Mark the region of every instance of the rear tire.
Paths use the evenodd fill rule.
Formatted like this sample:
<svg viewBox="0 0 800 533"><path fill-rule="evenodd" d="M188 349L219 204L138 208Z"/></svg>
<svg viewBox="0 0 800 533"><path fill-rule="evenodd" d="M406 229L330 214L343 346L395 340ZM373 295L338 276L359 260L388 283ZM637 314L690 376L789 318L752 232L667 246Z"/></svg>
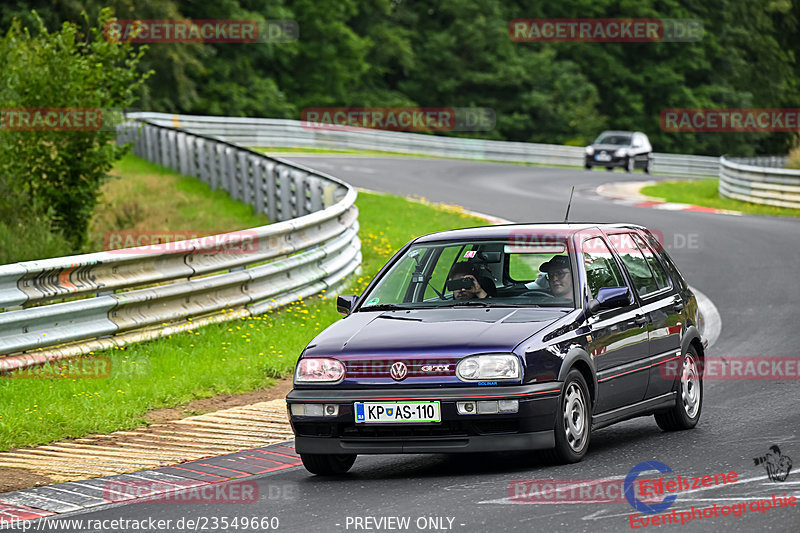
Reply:
<svg viewBox="0 0 800 533"><path fill-rule="evenodd" d="M631 156L630 156L626 159L625 168L626 172L631 173L634 171L635 167L635 159Z"/></svg>
<svg viewBox="0 0 800 533"><path fill-rule="evenodd" d="M587 452L591 434L591 401L585 379L578 370L572 369L567 376L559 400L559 410L556 415L555 432L555 447L551 451L552 458L559 463L575 463L580 461Z"/></svg>
<svg viewBox="0 0 800 533"><path fill-rule="evenodd" d="M652 161L648 158L647 162L644 168L644 172L647 174L649 174L651 173L651 169Z"/></svg>
<svg viewBox="0 0 800 533"><path fill-rule="evenodd" d="M678 394L675 406L668 411L655 414L656 423L663 431L676 431L694 428L699 420L702 409L703 391L702 374L698 368L699 358L694 347L690 346L684 356L680 378L676 386Z"/></svg>
<svg viewBox="0 0 800 533"><path fill-rule="evenodd" d="M605 168L607 169L605 170L609 171L613 171L613 167L610 166Z"/></svg>
<svg viewBox="0 0 800 533"><path fill-rule="evenodd" d="M304 466L310 473L318 475L327 476L343 475L348 472L353 465L357 456L354 454L346 454L342 455L332 454L301 454L301 458Z"/></svg>
<svg viewBox="0 0 800 533"><path fill-rule="evenodd" d="M588 164L585 164L585 169L588 170L592 170L592 165Z"/></svg>

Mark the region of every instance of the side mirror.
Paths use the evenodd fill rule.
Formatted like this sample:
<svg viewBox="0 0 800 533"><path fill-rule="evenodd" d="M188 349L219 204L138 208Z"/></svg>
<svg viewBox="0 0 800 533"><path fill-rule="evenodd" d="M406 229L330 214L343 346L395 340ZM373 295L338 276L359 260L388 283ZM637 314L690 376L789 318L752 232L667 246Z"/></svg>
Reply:
<svg viewBox="0 0 800 533"><path fill-rule="evenodd" d="M352 309L356 303L358 299L358 295L339 295L336 302L337 310L340 314L345 315L349 314Z"/></svg>
<svg viewBox="0 0 800 533"><path fill-rule="evenodd" d="M598 290L597 298L589 301L588 305L588 309L591 314L596 314L598 311L618 308L626 306L631 303L631 296L629 287L603 287Z"/></svg>

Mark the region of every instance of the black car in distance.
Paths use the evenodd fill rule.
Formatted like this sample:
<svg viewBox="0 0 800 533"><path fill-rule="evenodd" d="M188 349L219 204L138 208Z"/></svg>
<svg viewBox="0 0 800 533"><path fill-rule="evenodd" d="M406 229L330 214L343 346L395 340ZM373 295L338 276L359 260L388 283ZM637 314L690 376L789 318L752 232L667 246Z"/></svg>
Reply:
<svg viewBox="0 0 800 533"><path fill-rule="evenodd" d="M628 172L632 172L635 168L643 169L645 173L650 173L652 165L652 147L647 136L641 132L619 131L605 131L590 145L585 148L585 168L590 170L595 166L604 167L611 172L616 167L624 168Z"/></svg>

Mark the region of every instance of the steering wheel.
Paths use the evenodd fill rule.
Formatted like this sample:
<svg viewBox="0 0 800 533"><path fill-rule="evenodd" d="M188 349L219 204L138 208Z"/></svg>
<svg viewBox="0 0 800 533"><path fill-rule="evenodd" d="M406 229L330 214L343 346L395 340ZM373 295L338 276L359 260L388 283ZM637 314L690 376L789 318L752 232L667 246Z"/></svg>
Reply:
<svg viewBox="0 0 800 533"><path fill-rule="evenodd" d="M545 290L541 289L533 289L525 292L519 295L523 297L532 296L545 296L549 299L555 299L556 297L551 293Z"/></svg>

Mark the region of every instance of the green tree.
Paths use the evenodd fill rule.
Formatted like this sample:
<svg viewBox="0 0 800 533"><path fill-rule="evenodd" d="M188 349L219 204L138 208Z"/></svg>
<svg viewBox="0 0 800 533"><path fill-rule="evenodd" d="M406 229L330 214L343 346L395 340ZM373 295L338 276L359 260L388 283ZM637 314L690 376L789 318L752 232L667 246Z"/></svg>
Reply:
<svg viewBox="0 0 800 533"><path fill-rule="evenodd" d="M101 111L103 123L101 129L77 131L59 131L49 128L38 131L19 131L8 119L6 126L0 129L0 178L11 194L3 196L1 212L10 213L16 205L48 214L55 230L63 234L75 251L79 250L86 240L89 220L97 199L98 190L112 165L126 150L115 144L114 117L108 110L127 107L133 103L147 75L136 71L144 49L135 50L128 44L110 42L103 37L103 27L111 18L110 10L102 10L95 27L86 35L71 23L64 23L59 30L50 33L35 13L36 35L23 26L19 20L15 21L0 42L0 100L4 109L88 109ZM25 210L16 212L22 217Z"/></svg>

